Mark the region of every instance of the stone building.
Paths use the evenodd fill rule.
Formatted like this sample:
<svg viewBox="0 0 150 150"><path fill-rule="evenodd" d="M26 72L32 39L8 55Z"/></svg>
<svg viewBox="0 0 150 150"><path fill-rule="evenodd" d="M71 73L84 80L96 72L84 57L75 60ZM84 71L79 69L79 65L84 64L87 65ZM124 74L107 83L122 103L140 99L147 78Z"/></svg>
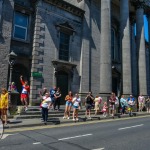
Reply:
<svg viewBox="0 0 150 150"><path fill-rule="evenodd" d="M9 72L8 55L12 50L18 55L13 71L12 78L16 83L19 91L21 87L18 76L23 75L25 79L29 80L31 88L30 95L30 104L33 105L39 104L38 95L40 89L44 87L50 88L55 85L60 87L62 92L63 98L71 89L74 93L78 92L83 95L92 90L94 95L99 94L103 96L108 96L113 90L118 96L122 94L128 95L132 93L136 97L140 92L144 95L150 95L150 51L149 53L150 42L146 42L144 36L144 21L143 16L146 15L149 23L148 27L150 36L150 4L149 0L0 0L0 87L8 87Z"/></svg>

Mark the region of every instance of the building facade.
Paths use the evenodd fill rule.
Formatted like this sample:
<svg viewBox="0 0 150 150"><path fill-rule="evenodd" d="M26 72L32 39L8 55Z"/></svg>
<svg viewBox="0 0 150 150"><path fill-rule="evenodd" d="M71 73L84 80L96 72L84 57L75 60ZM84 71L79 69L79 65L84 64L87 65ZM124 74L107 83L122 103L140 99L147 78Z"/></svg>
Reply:
<svg viewBox="0 0 150 150"><path fill-rule="evenodd" d="M62 92L63 97L67 94L70 89L74 93L79 92L81 96L85 96L88 91L92 91L94 95L99 95L106 97L113 91L119 96L123 94L128 96L132 93L136 97L140 92L144 95L150 95L150 40L145 42L144 31L144 21L143 16L147 15L149 36L150 34L150 2L146 0L63 0L0 0L0 62L0 87L8 87L9 77L9 73L8 54L13 50L18 56L13 69L12 78L16 84L19 92L21 89L19 78L20 74L29 81L31 89L30 92L30 105L35 105L39 104L39 91L44 87L50 88L55 85L60 87Z"/></svg>

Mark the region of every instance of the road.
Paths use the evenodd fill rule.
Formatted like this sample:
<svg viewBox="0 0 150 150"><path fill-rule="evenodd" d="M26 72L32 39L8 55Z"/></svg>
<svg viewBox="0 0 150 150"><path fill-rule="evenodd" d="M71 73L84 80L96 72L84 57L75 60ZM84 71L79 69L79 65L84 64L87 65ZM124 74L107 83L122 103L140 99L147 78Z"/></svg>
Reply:
<svg viewBox="0 0 150 150"><path fill-rule="evenodd" d="M30 131L30 130L19 132L5 133L3 137L0 141L0 150L142 150L150 150L150 116L145 116L147 117L142 117L130 119L114 120L108 122L106 121L101 122L97 122L90 124L84 124L71 126L59 127L50 128L48 127L44 129L37 129Z"/></svg>

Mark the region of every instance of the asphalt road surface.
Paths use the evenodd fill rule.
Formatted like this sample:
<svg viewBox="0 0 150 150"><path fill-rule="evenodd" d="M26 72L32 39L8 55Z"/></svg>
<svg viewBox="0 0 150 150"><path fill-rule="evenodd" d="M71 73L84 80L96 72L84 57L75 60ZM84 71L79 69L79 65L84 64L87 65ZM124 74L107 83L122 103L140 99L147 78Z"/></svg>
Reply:
<svg viewBox="0 0 150 150"><path fill-rule="evenodd" d="M150 117L149 116L145 117L129 119L118 120L107 122L101 122L89 124L86 124L70 126L52 128L42 129L38 129L31 131L14 132L9 134L5 133L0 141L0 150L150 150Z"/></svg>

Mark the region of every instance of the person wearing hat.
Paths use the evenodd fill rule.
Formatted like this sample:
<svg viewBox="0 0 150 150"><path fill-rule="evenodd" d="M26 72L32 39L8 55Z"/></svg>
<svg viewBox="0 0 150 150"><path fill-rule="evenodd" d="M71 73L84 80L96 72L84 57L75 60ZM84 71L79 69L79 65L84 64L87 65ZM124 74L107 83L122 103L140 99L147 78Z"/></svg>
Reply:
<svg viewBox="0 0 150 150"><path fill-rule="evenodd" d="M135 104L135 100L131 94L130 96L127 100L128 106L129 115L131 118L132 115L133 107Z"/></svg>

